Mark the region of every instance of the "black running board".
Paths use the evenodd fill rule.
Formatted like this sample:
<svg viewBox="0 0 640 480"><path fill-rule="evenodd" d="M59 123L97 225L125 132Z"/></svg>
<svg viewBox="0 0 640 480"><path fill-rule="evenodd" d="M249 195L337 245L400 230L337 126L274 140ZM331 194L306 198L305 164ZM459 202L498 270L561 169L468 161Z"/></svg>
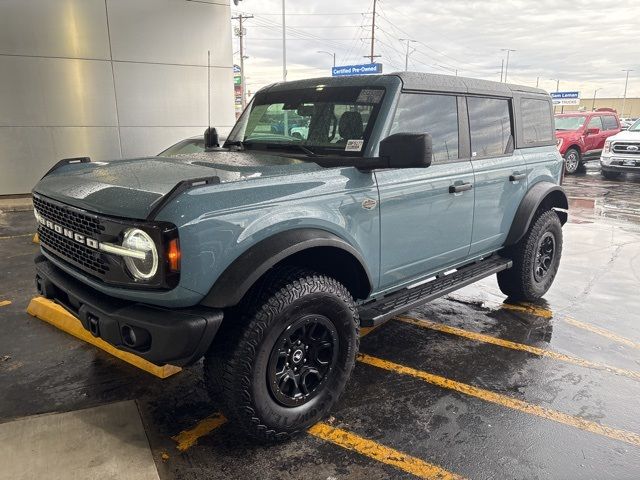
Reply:
<svg viewBox="0 0 640 480"><path fill-rule="evenodd" d="M496 255L465 266L448 275L443 274L428 282L396 292L381 298L364 304L359 308L360 324L363 328L375 326L392 317L452 292L486 277L512 267L512 261Z"/></svg>

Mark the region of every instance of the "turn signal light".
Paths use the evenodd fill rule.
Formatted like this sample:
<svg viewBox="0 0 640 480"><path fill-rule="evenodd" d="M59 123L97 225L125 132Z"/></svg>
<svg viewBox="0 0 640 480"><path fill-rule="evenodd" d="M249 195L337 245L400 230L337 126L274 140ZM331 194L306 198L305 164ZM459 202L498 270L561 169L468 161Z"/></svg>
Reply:
<svg viewBox="0 0 640 480"><path fill-rule="evenodd" d="M176 237L175 239L170 240L167 250L167 258L168 262L169 270L173 272L180 272L181 253L180 248L179 241Z"/></svg>

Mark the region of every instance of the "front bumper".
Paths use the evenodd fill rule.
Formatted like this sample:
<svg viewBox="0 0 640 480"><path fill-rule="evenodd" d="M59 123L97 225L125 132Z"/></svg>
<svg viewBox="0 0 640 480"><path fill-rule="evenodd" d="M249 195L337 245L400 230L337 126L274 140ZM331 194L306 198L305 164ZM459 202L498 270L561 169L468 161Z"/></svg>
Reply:
<svg viewBox="0 0 640 480"><path fill-rule="evenodd" d="M619 164L623 162L606 164L602 161L600 162L601 170L610 172L627 173L640 173L640 159L634 159L636 165L629 165Z"/></svg>
<svg viewBox="0 0 640 480"><path fill-rule="evenodd" d="M39 293L45 297L55 301L78 317L85 329L118 349L130 352L158 365L169 363L181 366L195 362L204 355L220 326L223 316L222 310L200 307L195 307L184 309L170 309L117 299L103 294L87 286L65 273L40 254L36 259L36 285Z"/></svg>

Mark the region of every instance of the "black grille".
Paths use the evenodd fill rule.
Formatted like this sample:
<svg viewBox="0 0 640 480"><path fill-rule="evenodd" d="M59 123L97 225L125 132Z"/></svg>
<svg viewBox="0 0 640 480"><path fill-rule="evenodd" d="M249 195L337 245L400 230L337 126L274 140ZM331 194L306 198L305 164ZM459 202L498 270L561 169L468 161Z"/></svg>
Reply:
<svg viewBox="0 0 640 480"><path fill-rule="evenodd" d="M620 154L640 154L640 143L618 142L613 143L613 152ZM632 149L630 150L626 147L632 147ZM635 150L633 147L636 147Z"/></svg>
<svg viewBox="0 0 640 480"><path fill-rule="evenodd" d="M104 226L101 225L99 218L83 214L73 210L65 208L36 196L34 196L33 201L35 209L45 218L70 229L76 232L91 236L98 235L104 231Z"/></svg>
<svg viewBox="0 0 640 480"><path fill-rule="evenodd" d="M41 226L39 230L40 241L44 247L73 261L89 270L101 275L103 275L109 271L109 265L100 257L100 253L86 246L46 228Z"/></svg>

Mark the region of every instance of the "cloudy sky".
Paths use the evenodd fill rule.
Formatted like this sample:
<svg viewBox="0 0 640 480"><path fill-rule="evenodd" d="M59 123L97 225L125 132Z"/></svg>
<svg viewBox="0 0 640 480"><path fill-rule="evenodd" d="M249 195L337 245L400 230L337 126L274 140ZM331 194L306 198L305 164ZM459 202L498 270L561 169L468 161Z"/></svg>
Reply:
<svg viewBox="0 0 640 480"><path fill-rule="evenodd" d="M409 70L437 73L456 74L499 81L503 48L514 49L509 62L508 78L510 82L535 86L538 79L541 88L555 92L556 79L560 79L560 91L579 90L583 98L591 98L598 87L597 97L621 97L624 89L624 69L631 69L627 97L640 97L640 0L504 0L500 1L440 0L378 0L375 51L386 73L404 69L406 43L398 39L412 39ZM330 75L331 56L317 51L335 52L337 65L366 63L370 48L372 0L287 1L287 80ZM253 14L254 18L246 21L246 70L248 89L252 93L264 85L282 79L281 0L242 0L231 12ZM234 45L234 62L239 62L237 38Z"/></svg>

